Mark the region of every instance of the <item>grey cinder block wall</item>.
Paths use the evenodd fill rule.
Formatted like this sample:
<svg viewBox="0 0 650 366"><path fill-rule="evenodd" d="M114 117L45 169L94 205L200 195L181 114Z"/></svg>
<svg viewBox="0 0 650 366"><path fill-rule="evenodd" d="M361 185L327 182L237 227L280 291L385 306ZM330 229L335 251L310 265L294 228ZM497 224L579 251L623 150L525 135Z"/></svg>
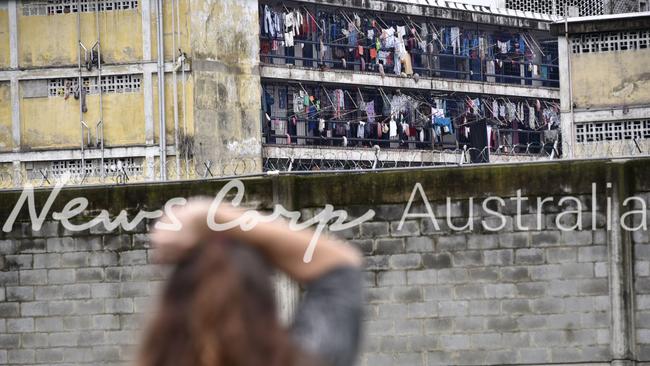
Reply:
<svg viewBox="0 0 650 366"><path fill-rule="evenodd" d="M650 199L650 159L627 162L557 162L524 166L498 166L373 173L349 173L245 179L247 201L264 210L278 203L309 218L329 203L357 217L372 208L375 218L338 234L355 244L365 254L366 311L364 323L365 338L358 365L490 365L513 364L631 364L650 360L650 255L648 231L607 230L607 196L614 218L629 210L642 208L639 202L622 207L625 196ZM0 234L0 364L19 365L124 365L132 358L144 317L151 311L151 300L167 274L167 269L152 264L145 221L131 231L108 231L99 226L80 233L66 231L51 215L73 198L83 196L91 203L85 215L91 219L103 208L115 216L122 208L133 214L138 210L159 208L167 199L202 194L214 195L226 182L219 180L162 184L62 189L40 231L33 231L25 208L10 232ZM420 183L440 226L437 230L429 218L407 218L399 231L398 226L414 187ZM557 225L575 225L577 216L561 214L576 202L559 205L560 197L576 196L582 204L582 230L563 232ZM489 203L486 207L505 215L505 227L496 233L481 226L482 221L493 228L502 223L481 206L486 196L503 197L505 206ZM22 192L0 192L0 222L4 223ZM530 199L521 205L521 226L517 221L516 190ZM51 190L36 190L36 205L40 211ZM421 195L417 194L410 212L425 212ZM536 197L552 197L554 202L545 203L539 212ZM454 230L448 225L462 226L473 221L474 229ZM597 199L592 203L592 182L597 184ZM452 200L447 213L446 196ZM541 227L536 228L539 213Z"/></svg>

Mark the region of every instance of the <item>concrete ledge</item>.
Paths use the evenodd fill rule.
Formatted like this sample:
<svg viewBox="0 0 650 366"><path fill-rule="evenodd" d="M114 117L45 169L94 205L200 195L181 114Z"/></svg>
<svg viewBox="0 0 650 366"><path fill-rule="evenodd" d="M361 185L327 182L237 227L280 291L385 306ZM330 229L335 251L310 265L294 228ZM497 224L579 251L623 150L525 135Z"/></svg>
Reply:
<svg viewBox="0 0 650 366"><path fill-rule="evenodd" d="M522 97L559 100L560 96L559 89L531 86L521 86L469 81L452 80L421 77L417 83L411 78L405 78L389 75L382 77L377 73L344 71L340 70L328 70L324 71L287 65L261 65L260 70L261 79L274 80L294 80L308 82L373 86L391 88L400 88L424 90L434 90L483 95Z"/></svg>
<svg viewBox="0 0 650 366"><path fill-rule="evenodd" d="M75 149L48 150L40 151L16 152L0 153L0 163L7 163L16 161L27 162L67 160L76 160L81 159L81 149ZM128 146L124 147L104 148L104 159L116 158L135 157L160 156L160 150L158 146ZM84 150L84 159L101 159L101 150L96 148ZM167 155L176 155L175 146L167 146Z"/></svg>
<svg viewBox="0 0 650 366"><path fill-rule="evenodd" d="M376 156L379 161L423 163L433 164L448 165L459 164L461 157L461 152L411 149L383 149L376 153L374 149L368 148L350 147L346 148L340 147L291 146L273 145L265 145L262 150L263 158L282 159L300 159L304 160L313 159L318 159L348 161L374 161ZM510 162L527 162L545 160L542 156L522 155L515 156L507 155L491 154L490 158L493 163Z"/></svg>
<svg viewBox="0 0 650 366"><path fill-rule="evenodd" d="M550 15L516 10L458 3L458 2L439 0L392 0L388 1L372 0L357 1L353 0L296 0L298 2L339 7L343 7L372 10L380 12L393 13L414 16L423 16L451 20L494 25L548 31L550 23L561 18Z"/></svg>
<svg viewBox="0 0 650 366"><path fill-rule="evenodd" d="M574 110L574 122L577 123L591 122L612 121L620 121L640 119L642 120L647 119L650 115L650 106L645 106L643 107L630 107L626 110L619 107L609 109L587 110Z"/></svg>
<svg viewBox="0 0 650 366"><path fill-rule="evenodd" d="M32 80L56 78L73 78L79 76L79 69L76 67L69 66L67 67L43 68L37 68L10 70L0 70L0 81L10 81L11 79L24 80ZM143 62L139 63L116 65L102 65L102 76L130 74L141 74L145 71L156 72L157 62ZM82 70L82 77L90 77L99 75L96 67L90 72L84 67ZM173 72L173 62L165 62L165 72ZM191 68L189 63L185 63L185 71L190 72Z"/></svg>

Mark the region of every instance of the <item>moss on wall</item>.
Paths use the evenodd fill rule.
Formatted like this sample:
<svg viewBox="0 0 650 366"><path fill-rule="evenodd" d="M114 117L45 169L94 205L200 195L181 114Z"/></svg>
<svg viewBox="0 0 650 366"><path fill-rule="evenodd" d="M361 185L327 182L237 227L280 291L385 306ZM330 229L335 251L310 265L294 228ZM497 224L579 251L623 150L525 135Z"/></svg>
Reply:
<svg viewBox="0 0 650 366"><path fill-rule="evenodd" d="M421 183L429 201L440 201L448 197L460 200L475 197L479 198L494 195L501 197L514 197L518 189L522 189L522 195L531 197L542 196L590 195L592 182L598 184L599 192L604 192L607 182L620 182L625 184L627 192L641 192L650 191L650 158L631 161L566 161L524 165L492 165L457 168L423 169L408 171L390 171L371 173L354 173L299 175L251 178L243 179L246 189L245 201L252 202L259 208L272 208L274 203L281 203L289 209L320 206L331 204L336 207L377 206L383 204L406 202L416 183ZM58 211L70 200L76 197L86 197L90 203L88 215L94 215L103 208L114 214L123 209L134 211L143 209L152 210L160 208L170 198L203 195L213 196L226 184L228 180L215 179L210 180L126 185L122 186L110 185L66 188L61 191L50 212ZM22 191L0 191L0 222L4 223ZM52 189L36 189L36 207L42 207ZM19 217L20 221L29 218L25 208Z"/></svg>

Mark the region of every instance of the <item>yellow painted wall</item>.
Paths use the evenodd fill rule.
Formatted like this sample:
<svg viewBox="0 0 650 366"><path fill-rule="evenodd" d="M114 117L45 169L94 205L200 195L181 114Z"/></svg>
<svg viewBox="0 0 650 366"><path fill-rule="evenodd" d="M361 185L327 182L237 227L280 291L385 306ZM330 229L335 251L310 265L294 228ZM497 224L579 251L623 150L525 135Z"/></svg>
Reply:
<svg viewBox="0 0 650 366"><path fill-rule="evenodd" d="M10 56L9 37L9 33L8 12L6 8L4 9L0 9L0 69L9 68L10 66Z"/></svg>
<svg viewBox="0 0 650 366"><path fill-rule="evenodd" d="M177 49L180 48L189 55L191 53L189 49L189 30L188 32L189 1L179 0L177 1L180 12L179 17L180 26L177 30L180 34L176 41L180 40L181 45L176 45L176 50L173 49L172 16L172 1L163 1L163 27L164 59L169 62L178 55ZM157 60L157 30L156 7L153 1L151 7L152 12L151 17L151 39L152 59ZM176 21L176 10L174 7L174 21Z"/></svg>
<svg viewBox="0 0 650 366"><path fill-rule="evenodd" d="M13 149L12 126L11 98L10 89L10 82L2 82L0 85L0 151L7 151Z"/></svg>
<svg viewBox="0 0 650 366"><path fill-rule="evenodd" d="M573 99L577 108L582 109L629 105L645 105L650 104L650 49L579 54L571 54L572 62Z"/></svg>
<svg viewBox="0 0 650 366"><path fill-rule="evenodd" d="M48 97L44 98L25 98L21 104L21 142L24 149L69 148L79 148L81 141L81 130L79 118L79 101L71 97L66 100L62 97ZM139 93L111 93L103 95L104 129L105 147L135 144L145 144L144 127L143 94ZM91 140L94 144L98 135L96 125L99 120L99 95L87 95L87 102L88 111L82 115L84 120L91 130Z"/></svg>
<svg viewBox="0 0 650 366"><path fill-rule="evenodd" d="M104 94L103 99L104 129L105 147L132 144L144 145L145 141L144 108L143 92L137 93L120 93ZM93 98L98 105L98 96L93 96ZM98 115L94 123L99 120Z"/></svg>
<svg viewBox="0 0 650 366"><path fill-rule="evenodd" d="M77 65L77 13L46 16L23 16L19 8L18 26L19 30L19 62L21 67L42 67L73 66ZM79 101L71 97L67 100L61 97L21 98L21 142L23 150L46 149L80 148L81 130L79 119ZM137 93L112 93L103 95L104 133L106 146L145 145L144 98L142 91ZM142 45L141 6L136 10L99 12L103 59L106 64L142 61ZM172 19L176 20L176 14L172 14L172 1L164 1L165 60L169 62L177 55L176 49L181 48L190 55L189 43L189 1L179 0L181 44L173 48ZM174 145L174 125L172 75L168 72L165 83L166 105L166 137L168 145ZM94 145L98 134L96 124L99 119L99 95L87 95L88 112L82 115L91 130L91 140ZM193 113L194 87L192 74L187 72L185 85L186 99L186 118L187 134L194 135ZM96 41L95 13L81 13L82 42L89 47ZM157 77L153 74L153 104L155 143L159 141ZM156 60L156 12L155 3L151 3L152 60ZM178 76L178 112L179 130L183 133L183 110L181 72ZM0 150L5 135L11 144L11 118L9 110L8 127L10 133L0 135ZM4 47L0 30L0 50ZM4 114L0 99L0 119ZM0 123L0 133L4 125L4 118ZM0 29L3 20L0 11ZM4 91L0 87L0 98Z"/></svg>
<svg viewBox="0 0 650 366"><path fill-rule="evenodd" d="M78 61L78 52L77 13L42 16L24 16L20 10L18 19L19 41L19 63L22 67L76 65ZM102 48L102 58L105 63L132 62L142 59L141 10L136 10L108 11L99 13L100 33ZM81 13L80 18L82 42L87 48L91 48L97 39L96 17L94 13Z"/></svg>

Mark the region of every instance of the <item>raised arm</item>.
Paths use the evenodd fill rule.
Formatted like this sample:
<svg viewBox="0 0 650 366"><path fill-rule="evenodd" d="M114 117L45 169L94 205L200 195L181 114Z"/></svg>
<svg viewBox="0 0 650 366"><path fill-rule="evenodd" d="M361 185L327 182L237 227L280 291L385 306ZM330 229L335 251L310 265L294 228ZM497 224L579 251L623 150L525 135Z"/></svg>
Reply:
<svg viewBox="0 0 650 366"><path fill-rule="evenodd" d="M304 254L314 233L312 230L292 231L285 220L279 219L269 223L260 222L252 230L244 231L239 226L222 232L210 230L207 223L211 200L195 199L182 206L176 206L172 212L182 226L181 231L167 230L155 227L151 234L152 242L158 250L161 261L174 262L186 251L201 242L218 242L220 238L229 237L259 250L274 265L299 282L309 282L338 267L348 266L359 267L361 263L361 257L358 251L344 242L323 234L319 236L312 259L308 264L303 261ZM227 205L221 204L215 214L214 221L222 224L235 221L246 211ZM170 223L173 218L163 217L160 223Z"/></svg>

